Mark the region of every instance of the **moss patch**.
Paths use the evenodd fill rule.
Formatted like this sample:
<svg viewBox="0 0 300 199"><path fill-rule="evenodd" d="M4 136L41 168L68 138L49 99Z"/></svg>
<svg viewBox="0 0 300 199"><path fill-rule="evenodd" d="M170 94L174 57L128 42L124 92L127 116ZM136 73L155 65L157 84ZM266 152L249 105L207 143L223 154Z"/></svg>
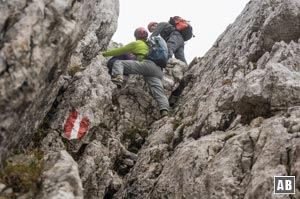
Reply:
<svg viewBox="0 0 300 199"><path fill-rule="evenodd" d="M235 136L237 135L233 133L234 134L230 134L226 135L224 139L223 140L223 141L227 142L226 141Z"/></svg>
<svg viewBox="0 0 300 199"><path fill-rule="evenodd" d="M182 120L174 120L171 122L173 125L173 130L175 130L182 124Z"/></svg>
<svg viewBox="0 0 300 199"><path fill-rule="evenodd" d="M232 86L232 80L228 79L224 79L226 80L223 80L222 85L225 85Z"/></svg>
<svg viewBox="0 0 300 199"><path fill-rule="evenodd" d="M75 67L71 67L68 71L69 75L73 76L78 72L82 71L82 70L80 66L73 66Z"/></svg>
<svg viewBox="0 0 300 199"><path fill-rule="evenodd" d="M8 196L0 196L3 197L16 198L18 195L28 193L33 193L31 194L37 193L43 166L42 162L43 152L28 152L25 154L20 154L15 156L11 158L5 162L3 167L0 171L0 182L4 184L9 188L12 188L13 192Z"/></svg>

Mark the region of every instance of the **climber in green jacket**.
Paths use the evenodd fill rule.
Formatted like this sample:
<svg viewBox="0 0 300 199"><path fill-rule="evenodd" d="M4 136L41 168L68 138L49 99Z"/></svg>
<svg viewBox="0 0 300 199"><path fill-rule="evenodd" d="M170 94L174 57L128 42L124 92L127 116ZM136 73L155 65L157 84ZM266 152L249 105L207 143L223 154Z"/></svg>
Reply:
<svg viewBox="0 0 300 199"><path fill-rule="evenodd" d="M105 52L102 53L103 56L114 56L121 55L125 54L130 53L134 54L136 58L135 59L139 61L143 61L146 54L147 56L148 52L148 47L144 40L137 40L135 41L130 43L122 47L118 48Z"/></svg>
<svg viewBox="0 0 300 199"><path fill-rule="evenodd" d="M123 74L138 74L142 75L150 88L152 95L159 105L160 111L161 116L163 117L168 115L169 108L169 104L168 99L165 94L162 82L163 76L163 72L161 68L152 61L145 58L149 51L149 48L146 42L148 37L148 33L146 29L142 28L138 28L134 31L134 35L137 40L122 47L105 52L102 53L103 56L114 56L129 53L135 54L136 60L118 60L114 62L112 69L112 80L119 88L123 83Z"/></svg>

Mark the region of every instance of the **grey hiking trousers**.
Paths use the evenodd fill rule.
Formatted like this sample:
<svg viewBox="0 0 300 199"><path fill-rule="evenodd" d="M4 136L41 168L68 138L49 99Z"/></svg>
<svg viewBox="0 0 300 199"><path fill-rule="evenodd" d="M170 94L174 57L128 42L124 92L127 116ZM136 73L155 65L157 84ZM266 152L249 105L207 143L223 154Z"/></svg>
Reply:
<svg viewBox="0 0 300 199"><path fill-rule="evenodd" d="M174 54L176 59L178 59L182 61L187 64L185 57L184 50L184 41L181 35L178 31L173 31L170 35L167 41L167 45L169 50L169 57L170 59L173 55Z"/></svg>
<svg viewBox="0 0 300 199"><path fill-rule="evenodd" d="M169 110L169 104L168 99L165 94L162 82L163 77L163 73L162 69L153 62L149 60L140 61L130 60L116 60L112 68L112 74L113 76L117 75L130 74L138 74L143 75L143 76L149 87L152 95L157 102L160 110Z"/></svg>

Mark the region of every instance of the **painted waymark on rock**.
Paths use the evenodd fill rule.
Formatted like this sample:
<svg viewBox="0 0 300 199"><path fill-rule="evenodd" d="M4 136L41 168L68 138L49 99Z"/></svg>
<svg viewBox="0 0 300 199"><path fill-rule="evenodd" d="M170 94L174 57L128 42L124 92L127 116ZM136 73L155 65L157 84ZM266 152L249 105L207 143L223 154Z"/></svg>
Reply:
<svg viewBox="0 0 300 199"><path fill-rule="evenodd" d="M64 137L65 137L71 140L72 139L81 139L87 132L89 124L89 120L85 117L83 117L77 112L79 111L73 110L69 115L69 116L66 121L64 127Z"/></svg>

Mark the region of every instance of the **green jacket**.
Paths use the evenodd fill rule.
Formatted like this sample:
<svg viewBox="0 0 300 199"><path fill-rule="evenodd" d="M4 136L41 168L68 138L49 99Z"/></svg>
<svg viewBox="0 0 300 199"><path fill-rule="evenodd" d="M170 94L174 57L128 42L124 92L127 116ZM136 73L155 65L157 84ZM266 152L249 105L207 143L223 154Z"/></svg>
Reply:
<svg viewBox="0 0 300 199"><path fill-rule="evenodd" d="M118 48L108 51L102 53L103 56L116 56L125 54L130 53L134 53L132 54L136 55L138 61L143 61L145 56L146 55L147 55L149 51L149 47L148 46L144 41L140 40L136 40L136 41L130 43L122 47Z"/></svg>

